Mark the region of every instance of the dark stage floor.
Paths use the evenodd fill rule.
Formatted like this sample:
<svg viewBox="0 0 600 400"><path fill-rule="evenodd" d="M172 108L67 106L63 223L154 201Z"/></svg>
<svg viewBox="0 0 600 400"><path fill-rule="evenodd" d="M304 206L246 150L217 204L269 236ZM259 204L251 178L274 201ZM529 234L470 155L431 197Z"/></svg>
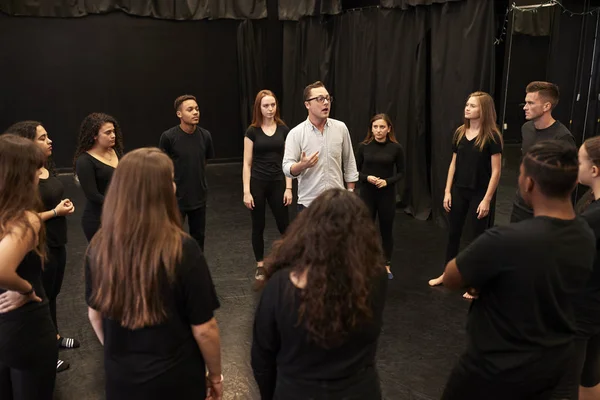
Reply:
<svg viewBox="0 0 600 400"><path fill-rule="evenodd" d="M441 273L445 243L445 232L431 221L418 221L398 210L395 227L395 251L393 260L394 280L390 283L378 358L378 365L385 400L439 399L448 375L464 345L465 321L468 305L459 293L451 293L443 288L428 288L427 280ZM255 265L250 242L250 217L242 202L241 164L208 166L208 178L210 187L207 218L206 254L222 307L217 313L222 340L223 373L225 377L225 399L260 399L252 376L249 360L253 314L257 296L252 289ZM69 218L68 265L62 292L58 300L58 315L60 330L64 336L78 338L82 344L80 349L60 351L60 357L71 363L71 368L57 376L56 400L103 399L103 369L102 350L88 321L84 295L82 259L87 244L80 226L80 217L84 204L83 194L69 175L61 177L67 186L67 194L76 205L76 213ZM515 167L519 149L506 148L506 160L498 195L496 224L507 224L516 183ZM276 239L278 235L273 219L269 214L267 225L266 242Z"/></svg>

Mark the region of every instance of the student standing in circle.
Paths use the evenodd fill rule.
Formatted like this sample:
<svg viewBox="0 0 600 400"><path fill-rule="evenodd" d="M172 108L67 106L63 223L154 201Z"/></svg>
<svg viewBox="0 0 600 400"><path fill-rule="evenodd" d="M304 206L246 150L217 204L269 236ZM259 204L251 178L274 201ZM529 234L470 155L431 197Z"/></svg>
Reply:
<svg viewBox="0 0 600 400"><path fill-rule="evenodd" d="M284 176L281 168L287 134L289 130L281 119L277 100L274 94L268 90L261 90L256 97L253 109L253 120L251 126L247 129L244 142L243 184L244 204L251 211L252 221L252 245L257 265L255 277L258 281L264 279L263 259L264 255L264 236L266 203L268 202L274 216L279 232L283 234L289 224L289 215L287 207L292 203L292 179Z"/></svg>
<svg viewBox="0 0 600 400"><path fill-rule="evenodd" d="M378 218L381 236L386 262L386 268L389 280L394 278L390 268L393 251L393 225L395 216L396 200L395 184L404 176L404 152L402 147L397 141L394 134L393 126L389 117L385 114L377 114L371 119L368 133L365 139L358 147L356 157L357 168L359 172L359 180L361 184L360 195L367 205L373 219Z"/></svg>
<svg viewBox="0 0 600 400"><path fill-rule="evenodd" d="M37 191L38 178L46 158L42 151L30 140L11 134L0 135L0 294L16 291L17 299L6 302L0 299L0 400L52 400L54 391L58 353L56 338L56 329L52 321L42 282L43 259L45 255L45 235L42 221L37 212L42 207Z"/></svg>
<svg viewBox="0 0 600 400"><path fill-rule="evenodd" d="M62 286L66 264L67 222L65 217L73 213L75 209L73 203L68 199L64 199L64 186L56 174L52 160L52 141L41 123L36 121L21 121L11 126L7 131L33 141L44 152L46 159L44 166L41 170L38 187L42 202L44 206L43 212L39 213L40 217L44 223L46 233L47 257L42 274L42 279L45 292L48 299L52 319L57 331L58 348L76 348L81 346L76 339L63 337L59 335L56 313L56 302ZM69 363L59 359L57 363L57 372L61 372L69 368Z"/></svg>
<svg viewBox="0 0 600 400"><path fill-rule="evenodd" d="M76 152L74 158L75 170L79 182L87 200L82 217L82 227L88 243L99 228L105 193L108 187L113 173L123 153L122 135L117 121L111 116L101 113L92 113L85 118L81 125Z"/></svg>
<svg viewBox="0 0 600 400"><path fill-rule="evenodd" d="M490 95L484 92L474 92L469 97L464 109L464 123L456 130L453 140L453 155L448 172L443 205L448 214L448 221L449 227L445 263L455 258L458 253L464 224L468 220L474 239L486 230L489 224L490 205L495 194L500 179L501 169L501 158L503 142L496 124L496 113L493 100ZM436 286L443 283L443 274L438 277L429 281L429 286ZM471 299L469 294L465 293L464 297Z"/></svg>

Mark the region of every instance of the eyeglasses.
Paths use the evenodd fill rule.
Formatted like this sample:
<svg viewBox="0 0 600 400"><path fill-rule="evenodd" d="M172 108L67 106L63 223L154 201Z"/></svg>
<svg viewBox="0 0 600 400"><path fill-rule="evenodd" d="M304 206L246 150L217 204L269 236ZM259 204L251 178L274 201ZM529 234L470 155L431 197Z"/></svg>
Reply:
<svg viewBox="0 0 600 400"><path fill-rule="evenodd" d="M325 99L326 100L330 103L333 102L333 97L328 95L327 96L323 96L322 95L315 97L305 100L308 102L314 100L315 100L319 103L324 103Z"/></svg>

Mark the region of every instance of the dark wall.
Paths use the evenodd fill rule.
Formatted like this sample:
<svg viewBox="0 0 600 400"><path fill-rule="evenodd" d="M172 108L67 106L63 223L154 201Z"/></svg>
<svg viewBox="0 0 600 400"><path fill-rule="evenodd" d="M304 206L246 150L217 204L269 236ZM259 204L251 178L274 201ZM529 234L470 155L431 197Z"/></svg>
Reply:
<svg viewBox="0 0 600 400"><path fill-rule="evenodd" d="M239 22L228 20L181 22L132 17L120 12L70 19L10 17L0 13L0 75L2 79L0 94L0 132L16 121L27 119L41 120L54 142L55 161L58 167L70 167L80 123L88 113L99 111L113 115L119 122L122 128L126 150L144 146L156 146L161 132L178 123L172 101L180 94L189 93L197 96L201 112L201 125L212 132L217 159L226 159L241 156L243 128L240 117L236 43L236 30Z"/></svg>

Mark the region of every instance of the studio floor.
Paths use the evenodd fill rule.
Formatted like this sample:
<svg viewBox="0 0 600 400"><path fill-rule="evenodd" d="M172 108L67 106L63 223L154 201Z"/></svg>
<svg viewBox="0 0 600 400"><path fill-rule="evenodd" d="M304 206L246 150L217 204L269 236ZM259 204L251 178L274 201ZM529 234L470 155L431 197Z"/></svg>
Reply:
<svg viewBox="0 0 600 400"><path fill-rule="evenodd" d="M377 362L384 398L388 400L439 399L450 371L464 346L466 317L469 305L458 293L441 288L430 288L426 281L442 272L446 238L444 230L431 221L417 221L398 208L395 223L395 250L393 258L394 280L390 281ZM209 196L207 218L206 255L221 305L216 315L221 333L223 372L225 379L225 400L255 400L260 399L252 374L250 363L251 331L254 310L258 295L253 289L255 264L250 241L251 228L249 211L242 204L241 163L208 166ZM103 351L87 319L87 310L84 300L83 257L87 244L80 225L80 217L85 203L83 193L75 184L71 175L63 175L62 179L66 186L66 194L76 205L76 213L68 218L69 234L67 273L58 302L58 321L62 335L79 339L82 346L78 349L60 351L59 356L71 364L70 369L57 375L55 399L60 400L95 400L104 398ZM504 224L508 221L515 189L518 148L508 148L497 198L496 224ZM268 213L265 243L270 243L279 236L272 218Z"/></svg>

